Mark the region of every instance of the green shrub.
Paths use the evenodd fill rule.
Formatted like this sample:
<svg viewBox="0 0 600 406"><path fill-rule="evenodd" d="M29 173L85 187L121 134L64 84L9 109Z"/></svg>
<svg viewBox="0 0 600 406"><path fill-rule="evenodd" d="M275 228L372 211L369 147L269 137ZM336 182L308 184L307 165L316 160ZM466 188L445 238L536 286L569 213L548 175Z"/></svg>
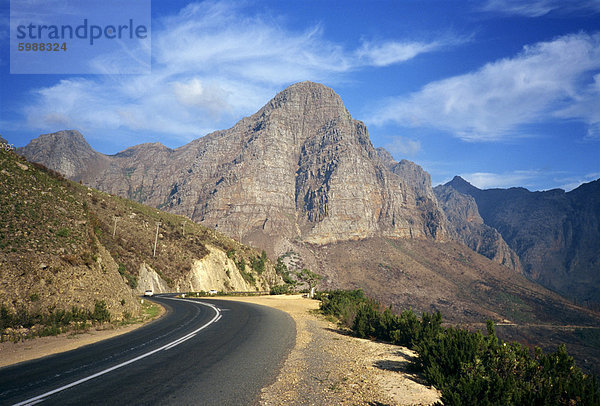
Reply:
<svg viewBox="0 0 600 406"><path fill-rule="evenodd" d="M128 273L124 275L131 289L135 289L138 285L137 276Z"/></svg>
<svg viewBox="0 0 600 406"><path fill-rule="evenodd" d="M321 301L320 305L320 309L323 314L331 315L339 319L341 324L347 327L352 327L360 304L368 300L361 289L351 291L345 290L337 290L326 292L322 292L318 295Z"/></svg>
<svg viewBox="0 0 600 406"><path fill-rule="evenodd" d="M359 304L357 308L352 327L352 329L356 336L363 338L379 338L380 332L381 334L382 314L376 307L377 305L373 302L367 301Z"/></svg>
<svg viewBox="0 0 600 406"><path fill-rule="evenodd" d="M22 306L15 312L10 311L4 304L0 305L0 336L4 339L7 328L16 329L25 328L30 330L24 333L18 333L12 332L9 336L10 340L17 342L23 339L30 338L36 335L40 337L51 335L56 335L73 329L77 331L87 329L87 321L98 322L106 322L110 321L110 315L104 301L95 302L95 307L94 312L73 306L71 310L57 309L51 306L46 313L38 312L32 313Z"/></svg>
<svg viewBox="0 0 600 406"><path fill-rule="evenodd" d="M282 285L278 285L271 287L270 292L271 295L277 295L286 294L290 293L290 285L286 284Z"/></svg>
<svg viewBox="0 0 600 406"><path fill-rule="evenodd" d="M398 322L395 329L390 332L391 340L394 344L405 346L413 349L419 340L421 329L421 323L417 315L411 310L405 310L398 316Z"/></svg>
<svg viewBox="0 0 600 406"><path fill-rule="evenodd" d="M67 228L60 228L56 233L57 236L60 237L68 237L70 233L70 230Z"/></svg>
<svg viewBox="0 0 600 406"><path fill-rule="evenodd" d="M92 320L99 322L109 322L110 320L110 313L107 308L105 301L101 300L103 301L96 301L95 304L94 311L92 315Z"/></svg>
<svg viewBox="0 0 600 406"><path fill-rule="evenodd" d="M246 268L246 263L244 258L240 258L236 264L240 272L245 272Z"/></svg>
<svg viewBox="0 0 600 406"><path fill-rule="evenodd" d="M267 259L267 255L265 251L263 250L260 257L251 257L250 260L251 265L252 269L258 273L260 275L264 272Z"/></svg>
<svg viewBox="0 0 600 406"><path fill-rule="evenodd" d="M289 285L292 289L297 283L297 281L291 277L291 275L287 267L283 261L283 256L279 257L275 266L275 270L276 274L280 275L285 283Z"/></svg>

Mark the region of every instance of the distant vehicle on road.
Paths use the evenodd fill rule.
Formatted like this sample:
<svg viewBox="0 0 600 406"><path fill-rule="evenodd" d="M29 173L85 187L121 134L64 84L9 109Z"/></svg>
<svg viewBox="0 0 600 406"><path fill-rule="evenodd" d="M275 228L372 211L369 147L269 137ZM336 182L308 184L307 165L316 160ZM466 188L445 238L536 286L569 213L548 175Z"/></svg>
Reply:
<svg viewBox="0 0 600 406"><path fill-rule="evenodd" d="M144 292L144 296L148 297L152 297L153 295L153 290L151 289L149 289Z"/></svg>
<svg viewBox="0 0 600 406"><path fill-rule="evenodd" d="M213 289L212 288L209 292L210 295L216 295L218 293L217 290Z"/></svg>

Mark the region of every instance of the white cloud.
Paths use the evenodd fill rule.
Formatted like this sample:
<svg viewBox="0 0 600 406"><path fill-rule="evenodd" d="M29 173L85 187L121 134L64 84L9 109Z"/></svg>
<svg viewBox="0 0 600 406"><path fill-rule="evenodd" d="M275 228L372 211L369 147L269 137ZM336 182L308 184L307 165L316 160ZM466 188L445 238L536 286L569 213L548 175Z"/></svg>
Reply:
<svg viewBox="0 0 600 406"><path fill-rule="evenodd" d="M153 22L152 47L153 64L151 75L103 76L63 80L52 86L34 91L32 101L25 111L30 128L47 131L48 127L57 128L78 128L98 137L112 130L162 134L163 138L171 136L173 142L186 141L203 135L210 130L221 129L243 116L253 113L286 85L303 80L334 82L349 72L369 66L387 65L402 62L424 52L430 52L449 42L439 39L431 44L412 42L405 44L393 41L365 43L360 51L344 49L342 45L326 40L320 27L312 26L303 31L290 31L272 18L261 15L247 16L231 2L204 2L190 4L177 14Z"/></svg>
<svg viewBox="0 0 600 406"><path fill-rule="evenodd" d="M596 0L489 0L480 7L481 11L494 12L499 12L505 14L510 14L519 15L527 17L540 17L548 14L552 12L559 12L568 13L580 11L585 12L600 12L600 1Z"/></svg>
<svg viewBox="0 0 600 406"><path fill-rule="evenodd" d="M385 145L385 149L389 151L394 154L398 154L412 156L418 153L421 149L421 145L420 141L408 139L403 137L395 137L391 143Z"/></svg>
<svg viewBox="0 0 600 406"><path fill-rule="evenodd" d="M567 191L570 191L580 186L584 183L587 183L596 180L600 178L600 172L595 172L597 173L592 173L581 176L576 176L557 178L554 179L554 182L559 185L558 187Z"/></svg>
<svg viewBox="0 0 600 406"><path fill-rule="evenodd" d="M531 190L548 190L554 188L559 188L568 191L572 190L583 184L600 178L600 172L586 174L584 175L569 175L562 172L555 172L544 170L516 170L502 173L480 172L461 174L460 176L473 185L481 189L520 187L525 187Z"/></svg>
<svg viewBox="0 0 600 406"><path fill-rule="evenodd" d="M410 95L389 100L367 121L374 124L394 122L404 126L423 126L436 128L447 131L465 140L476 141L491 141L518 135L522 126L553 118L580 120L590 125L598 122L598 75L591 85L588 76L600 69L600 34L579 33L525 47L517 56L492 62L473 72L430 83L419 91Z"/></svg>
<svg viewBox="0 0 600 406"><path fill-rule="evenodd" d="M540 173L539 171L532 171L519 170L500 174L499 173L479 172L464 174L459 175L473 185L481 189L519 187L529 187L533 185L535 180L539 177Z"/></svg>
<svg viewBox="0 0 600 406"><path fill-rule="evenodd" d="M588 129L587 133L584 139L589 141L596 140L600 140L600 123L596 123L594 124L589 126Z"/></svg>
<svg viewBox="0 0 600 406"><path fill-rule="evenodd" d="M587 141L600 140L600 73L593 76L593 83L587 86L582 86L573 96L572 103L559 110L555 114L556 116L567 119L572 118L578 119L584 122L588 127L586 135L583 139Z"/></svg>
<svg viewBox="0 0 600 406"><path fill-rule="evenodd" d="M440 47L442 45L434 42L430 43L410 42L387 42L380 44L376 44L368 42L364 42L361 48L356 51L357 57L369 64L376 66L386 66L400 62L403 62L411 59L422 53L429 52Z"/></svg>
<svg viewBox="0 0 600 406"><path fill-rule="evenodd" d="M363 41L362 46L353 53L357 59L355 63L375 66L380 67L386 66L407 61L416 57L421 54L443 49L466 43L470 41L471 37L460 37L452 35L447 35L442 38L429 42L423 41L393 41L377 42Z"/></svg>
<svg viewBox="0 0 600 406"><path fill-rule="evenodd" d="M199 78L193 78L185 82L173 81L173 88L176 99L181 105L188 106L195 106L201 109L205 109L210 112L217 118L221 112L227 112L229 107L226 100L229 93L216 84L209 83L205 85Z"/></svg>

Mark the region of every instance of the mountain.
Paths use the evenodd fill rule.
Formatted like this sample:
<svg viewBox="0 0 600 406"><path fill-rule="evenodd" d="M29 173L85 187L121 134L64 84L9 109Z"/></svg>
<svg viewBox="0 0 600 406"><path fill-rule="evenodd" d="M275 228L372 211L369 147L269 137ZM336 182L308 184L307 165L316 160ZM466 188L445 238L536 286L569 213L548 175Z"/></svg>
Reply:
<svg viewBox="0 0 600 406"><path fill-rule="evenodd" d="M523 188L497 189L481 190L471 185L460 177L456 177L445 185L473 198L485 224L497 230L508 244L519 256L525 274L531 279L580 303L594 306L600 303L600 200L600 180L584 184L569 193L559 189L540 192L531 192Z"/></svg>
<svg viewBox="0 0 600 406"><path fill-rule="evenodd" d="M447 217L453 237L457 240L462 242L476 252L517 272L523 272L518 255L511 249L497 230L485 224L479 213L477 205L473 197L459 192L450 185L438 185L433 189L439 203Z"/></svg>
<svg viewBox="0 0 600 406"><path fill-rule="evenodd" d="M33 312L70 310L74 307L93 309L96 301L104 301L114 320L138 313L139 307L138 295L146 289L162 292L170 291L229 290L243 291L266 290L282 281L268 260L261 259L261 253L214 231L192 222L185 218L104 193L68 180L57 173L38 164L33 164L11 152L0 148L0 306L14 312L23 309ZM242 261L249 266L241 267Z"/></svg>
<svg viewBox="0 0 600 406"><path fill-rule="evenodd" d="M104 155L93 150L81 134L77 131L58 131L60 132L49 134L45 134L31 141L28 145L27 152L28 150L27 158L32 162L38 162L72 180L77 181L90 178L91 174L103 169L108 165L109 159Z"/></svg>
<svg viewBox="0 0 600 406"><path fill-rule="evenodd" d="M277 254L284 252L296 241L311 243L325 243L378 236L420 238L442 240L447 236L442 214L432 191L404 179L386 167L371 144L365 125L351 117L339 96L330 88L311 82L302 82L291 86L278 94L254 115L243 119L230 129L213 133L173 150L158 143L137 145L110 157L93 151L77 131L66 131L41 136L19 151L22 155L93 187L176 213Z"/></svg>
<svg viewBox="0 0 600 406"><path fill-rule="evenodd" d="M408 160L395 161L391 154L383 148L377 148L377 152L382 163L392 172L400 177L404 183L408 185L421 196L427 198L420 201L420 205L431 205L428 212L432 216L439 216L435 219L444 225L448 236L452 239L463 243L476 252L513 270L520 272L521 268L518 257L508 246L496 230L484 224L478 212L476 204L472 197L459 193L449 186L438 186L432 189L430 175L419 166Z"/></svg>

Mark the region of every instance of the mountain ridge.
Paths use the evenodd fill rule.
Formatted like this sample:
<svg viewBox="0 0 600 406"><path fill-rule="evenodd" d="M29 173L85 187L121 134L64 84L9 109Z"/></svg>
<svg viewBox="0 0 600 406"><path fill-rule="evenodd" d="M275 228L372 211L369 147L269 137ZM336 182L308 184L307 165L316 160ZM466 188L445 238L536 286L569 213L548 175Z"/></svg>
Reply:
<svg viewBox="0 0 600 406"><path fill-rule="evenodd" d="M524 188L494 189L478 189L460 177L456 177L445 185L473 198L486 225L494 228L503 236L508 244L518 255L521 261L525 275L547 287L581 303L592 306L600 305L600 254L597 249L600 238L600 179L584 184L569 192L559 189L532 192Z"/></svg>
<svg viewBox="0 0 600 406"><path fill-rule="evenodd" d="M419 166L407 160L396 161L388 151L372 146L364 123L354 120L335 91L323 85L311 82L299 82L281 91L254 114L240 120L231 128L214 132L174 149L158 143L146 143L130 147L113 155L100 154L92 149L81 134L75 131L65 131L41 136L19 151L28 158L93 187L184 216L235 238L264 248L273 258L291 251L298 252L308 266L318 267L318 261L305 244L323 244L377 237L429 239L433 241L457 240L492 260L577 300L578 289L569 291L577 282L562 284L555 281L566 276L558 270L561 257L556 255L549 276L530 254L542 259L541 249L527 250L517 243L515 227L528 221L528 207L518 207L521 218L514 226L494 220L498 207L491 204L496 201L511 201L548 200L559 217L576 206L564 191L530 192L523 188L480 190L458 176L446 184L432 188L430 175ZM578 272L583 284L597 287L600 282L584 272ZM577 230L585 230L593 241L593 230L575 220ZM571 260L595 261L588 255L573 254ZM585 301L599 300L589 288L583 296ZM543 219L549 208L538 209L535 215ZM507 219L516 207L503 209ZM534 245L535 236L528 236L529 245ZM548 231L555 232L561 220ZM496 197L483 199L491 194Z"/></svg>

